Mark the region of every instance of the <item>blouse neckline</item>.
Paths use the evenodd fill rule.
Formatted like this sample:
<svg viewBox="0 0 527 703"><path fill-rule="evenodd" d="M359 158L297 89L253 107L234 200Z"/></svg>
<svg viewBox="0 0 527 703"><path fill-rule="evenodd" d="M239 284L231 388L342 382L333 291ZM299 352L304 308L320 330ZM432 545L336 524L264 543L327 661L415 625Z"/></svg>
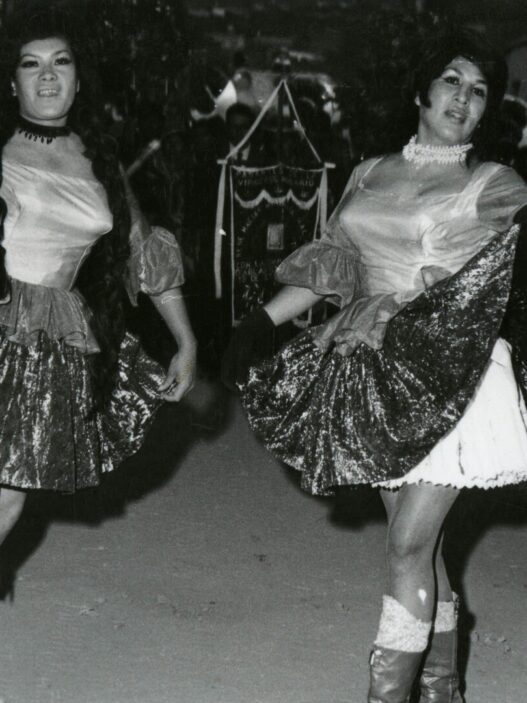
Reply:
<svg viewBox="0 0 527 703"><path fill-rule="evenodd" d="M52 170L28 164L2 156L2 163L8 163L15 167L20 167L29 169L46 175L55 176L59 178L63 178L69 180L80 181L97 185L103 187L99 180L94 177L88 177L68 175Z"/></svg>
<svg viewBox="0 0 527 703"><path fill-rule="evenodd" d="M440 201L447 199L461 197L476 180L476 176L482 168L487 162L482 162L477 165L465 185L460 191L453 193L446 193L442 195L438 195L433 193L417 195L406 195L395 193L391 191L382 191L378 189L371 188L364 184L364 181L370 173L385 157L381 155L373 162L360 179L358 184L358 188L363 191L384 197L390 197L402 201L410 201L425 198L431 198Z"/></svg>

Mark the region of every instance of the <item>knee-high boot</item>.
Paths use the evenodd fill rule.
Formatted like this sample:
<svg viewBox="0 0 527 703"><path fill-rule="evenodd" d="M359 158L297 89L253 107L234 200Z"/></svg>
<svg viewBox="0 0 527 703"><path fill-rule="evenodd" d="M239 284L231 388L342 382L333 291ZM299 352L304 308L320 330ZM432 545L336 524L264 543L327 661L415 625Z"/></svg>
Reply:
<svg viewBox="0 0 527 703"><path fill-rule="evenodd" d="M418 620L396 600L389 596L383 596L383 605L378 634L376 638L370 661L370 686L367 703L407 703L428 641L431 623Z"/></svg>
<svg viewBox="0 0 527 703"><path fill-rule="evenodd" d="M420 679L420 703L464 703L463 699L459 690L459 680L457 670L457 620L459 599L457 595L453 593L453 600L446 602L439 601L429 648L425 654L422 672Z"/></svg>

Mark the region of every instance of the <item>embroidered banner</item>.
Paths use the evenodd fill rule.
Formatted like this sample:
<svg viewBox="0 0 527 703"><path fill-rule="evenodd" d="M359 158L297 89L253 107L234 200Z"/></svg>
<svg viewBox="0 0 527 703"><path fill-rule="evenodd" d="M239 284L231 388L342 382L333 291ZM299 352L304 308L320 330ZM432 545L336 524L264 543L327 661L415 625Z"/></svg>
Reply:
<svg viewBox="0 0 527 703"><path fill-rule="evenodd" d="M232 314L234 323L246 316L251 310L269 300L280 286L274 281L274 272L280 261L297 248L319 236L321 217L321 200L326 201L326 174L324 165L316 169L305 169L278 164L263 168L251 168L232 165L230 171L231 216L229 229L232 285Z"/></svg>

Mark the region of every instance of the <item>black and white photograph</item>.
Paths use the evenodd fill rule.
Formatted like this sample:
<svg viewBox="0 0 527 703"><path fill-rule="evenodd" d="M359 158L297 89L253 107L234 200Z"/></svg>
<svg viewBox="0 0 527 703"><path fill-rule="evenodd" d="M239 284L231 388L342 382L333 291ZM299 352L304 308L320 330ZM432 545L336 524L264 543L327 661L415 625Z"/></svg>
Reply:
<svg viewBox="0 0 527 703"><path fill-rule="evenodd" d="M0 0L0 703L526 703L527 687L527 6L524 0Z"/></svg>

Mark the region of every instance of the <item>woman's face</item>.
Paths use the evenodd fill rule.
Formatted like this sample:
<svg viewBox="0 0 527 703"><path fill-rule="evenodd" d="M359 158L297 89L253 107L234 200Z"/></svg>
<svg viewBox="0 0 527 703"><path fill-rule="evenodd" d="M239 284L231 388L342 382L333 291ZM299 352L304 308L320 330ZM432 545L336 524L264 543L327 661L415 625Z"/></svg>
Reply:
<svg viewBox="0 0 527 703"><path fill-rule="evenodd" d="M472 135L483 115L487 104L488 88L486 80L479 68L464 57L457 57L446 66L440 76L431 83L428 96L430 107L423 106L417 96L416 101L419 108L418 142L427 144L447 146L469 142Z"/></svg>
<svg viewBox="0 0 527 703"><path fill-rule="evenodd" d="M19 103L19 111L22 117L34 122L46 125L60 126L64 125L78 89L77 73L73 54L66 39L58 37L52 37L32 41L22 46L13 82L13 87Z"/></svg>

